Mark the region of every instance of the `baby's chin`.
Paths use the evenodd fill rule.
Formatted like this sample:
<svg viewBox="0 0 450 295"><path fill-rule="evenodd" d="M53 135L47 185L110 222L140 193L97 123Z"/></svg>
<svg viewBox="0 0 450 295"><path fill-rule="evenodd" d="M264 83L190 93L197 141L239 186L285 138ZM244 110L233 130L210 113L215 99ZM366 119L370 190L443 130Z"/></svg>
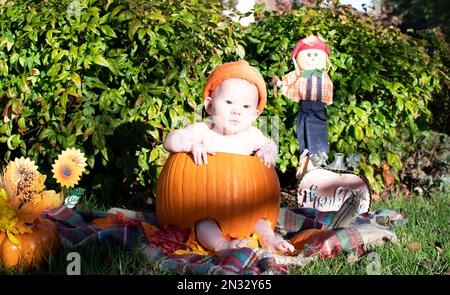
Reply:
<svg viewBox="0 0 450 295"><path fill-rule="evenodd" d="M248 130L249 126L245 125L231 125L226 127L222 129L221 128L223 136L224 135L235 135L243 132L247 130Z"/></svg>

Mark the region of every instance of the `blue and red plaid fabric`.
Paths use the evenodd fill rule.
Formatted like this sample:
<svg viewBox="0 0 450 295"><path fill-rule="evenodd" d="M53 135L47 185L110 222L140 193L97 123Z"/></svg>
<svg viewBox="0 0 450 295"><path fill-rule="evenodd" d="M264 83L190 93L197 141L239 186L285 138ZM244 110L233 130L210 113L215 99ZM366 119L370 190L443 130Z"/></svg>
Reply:
<svg viewBox="0 0 450 295"><path fill-rule="evenodd" d="M373 236L378 234L379 238L396 239L395 234L391 229L372 224L375 220L382 220L386 222L392 218L397 224L404 217L392 211L374 213L368 217L364 218L360 216L354 220L354 226L338 230L328 239L319 243L312 243L294 257L277 255L260 249L243 248L235 251L230 255L221 259L217 257L197 254L170 255L162 252L160 248L152 245L146 241L141 222L129 220L108 228L102 228L92 223L94 219L107 217L107 213L99 211L75 211L63 206L43 213L43 217L52 220L56 225L59 232L61 243L68 248L86 247L93 241L104 243L109 242L118 243L127 249L135 249L139 247L144 255L162 271L188 274L288 274L290 265L303 265L305 257L318 256L324 258L331 258L342 253L362 253L367 239L368 226L374 225L369 231ZM291 234L306 229L307 221L313 219L320 224L326 224L330 218L316 212L298 212L281 207L276 231L283 235ZM149 224L157 225L156 215L149 213L144 213L144 220ZM364 231L359 231L359 226L364 226Z"/></svg>

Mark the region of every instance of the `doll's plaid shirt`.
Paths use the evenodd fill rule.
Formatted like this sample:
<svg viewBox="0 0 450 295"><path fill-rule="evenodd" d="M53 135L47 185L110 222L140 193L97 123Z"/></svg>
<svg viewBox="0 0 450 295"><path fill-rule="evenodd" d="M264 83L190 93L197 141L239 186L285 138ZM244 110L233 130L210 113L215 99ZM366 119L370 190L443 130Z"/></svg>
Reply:
<svg viewBox="0 0 450 295"><path fill-rule="evenodd" d="M328 74L324 70L321 78L321 90L322 91L318 91L318 85L319 79L314 75L308 78L306 77L302 77L303 71L293 71L284 76L282 82L282 93L287 97L297 102L301 100L310 100L314 101L318 100L318 95L321 92L321 101L328 105L332 104L333 92L333 85L331 80ZM310 83L311 87L310 95L308 95L308 79L312 79Z"/></svg>

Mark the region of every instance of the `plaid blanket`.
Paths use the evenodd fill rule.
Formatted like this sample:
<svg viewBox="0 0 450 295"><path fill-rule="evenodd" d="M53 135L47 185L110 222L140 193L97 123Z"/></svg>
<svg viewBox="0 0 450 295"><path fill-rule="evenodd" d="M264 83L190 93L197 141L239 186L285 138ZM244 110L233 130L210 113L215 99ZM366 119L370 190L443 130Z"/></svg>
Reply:
<svg viewBox="0 0 450 295"><path fill-rule="evenodd" d="M222 258L214 256L191 253L176 255L148 238L149 229L157 229L157 221L155 215L151 213L139 213L142 220L134 220L123 216L108 214L107 212L74 210L62 206L45 212L42 217L52 220L56 225L59 232L62 245L71 249L88 246L92 242L109 242L118 243L129 250L138 248L155 266L163 272L172 272L184 274L287 274L290 266L304 266L317 257L330 258L340 254L362 253L388 240L395 242L396 236L393 229L384 225L401 225L405 220L401 215L389 210L383 210L372 213L365 217L359 216L353 220L353 225L349 228L337 230L323 240L319 239L315 240L309 244L301 251L292 256L280 255L257 248L244 248L236 250L229 256ZM328 214L305 210L281 208L276 228L276 232L286 238L318 223L325 224L333 217ZM182 231L176 232L172 231L172 235L165 233L158 237L183 240ZM180 245L183 250L183 243L174 243ZM105 226L105 221L110 226Z"/></svg>

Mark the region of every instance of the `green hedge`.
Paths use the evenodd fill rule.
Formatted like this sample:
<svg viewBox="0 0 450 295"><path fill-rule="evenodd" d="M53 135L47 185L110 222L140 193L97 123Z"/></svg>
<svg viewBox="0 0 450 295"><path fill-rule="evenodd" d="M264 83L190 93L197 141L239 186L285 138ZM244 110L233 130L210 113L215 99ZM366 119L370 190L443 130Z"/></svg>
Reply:
<svg viewBox="0 0 450 295"><path fill-rule="evenodd" d="M416 133L418 119L427 120L430 114L427 105L434 92L439 89L439 66L428 57L420 40L405 36L393 29L375 28L368 19L362 19L341 8L320 10L304 7L288 15L265 14L260 22L244 28L221 17L219 1L176 1L125 1L111 0L51 1L9 1L0 10L0 106L4 116L0 123L0 153L4 161L23 154L32 158L42 167L48 170L56 155L66 147L79 147L86 153L91 171L84 184L101 197L124 195L127 191L148 189L154 192L157 178L167 155L161 144L169 131L188 123L202 109L202 89L209 72L223 62L245 58L262 72L268 84L272 73L282 76L293 68L287 57L298 39L314 32L330 40L334 70L330 72L335 88L335 102L329 109L329 132L332 152L358 152L363 159L361 167L376 191L381 190L380 163L385 157L395 171L402 167L401 155L408 148L402 142ZM299 154L295 133L295 116L298 105L269 90L268 106L262 115L280 118L280 154L277 165L281 172L296 166ZM72 4L79 2L81 7Z"/></svg>

